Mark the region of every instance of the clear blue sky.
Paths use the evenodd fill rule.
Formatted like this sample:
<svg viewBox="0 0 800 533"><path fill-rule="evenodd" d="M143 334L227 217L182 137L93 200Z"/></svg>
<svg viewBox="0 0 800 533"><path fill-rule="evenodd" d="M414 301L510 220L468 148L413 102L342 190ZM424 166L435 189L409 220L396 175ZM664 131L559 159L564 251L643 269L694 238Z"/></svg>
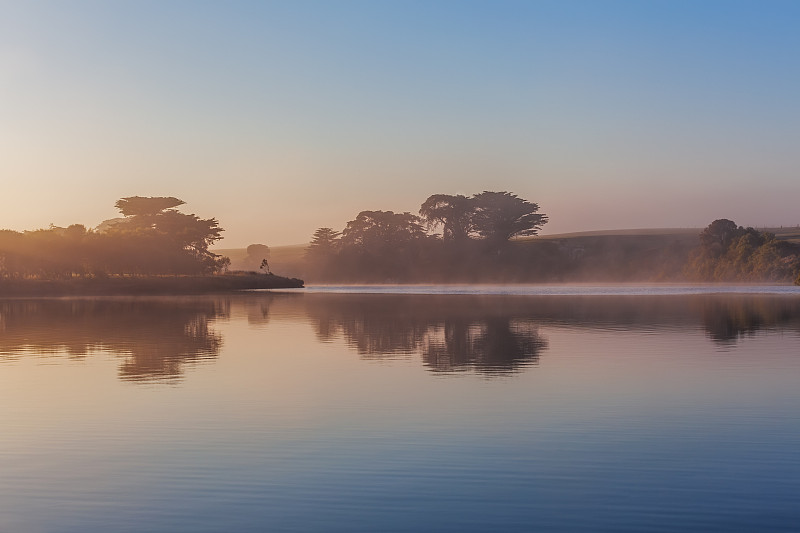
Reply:
<svg viewBox="0 0 800 533"><path fill-rule="evenodd" d="M0 228L25 229L78 222L91 226L116 215L113 205L119 196L168 194L186 200L185 211L218 218L227 231L224 246L303 243L318 226L341 228L362 209L416 211L429 194L509 190L538 203L551 219L544 233L614 228L704 226L717 217L731 218L743 225L800 224L800 55L800 2L603 1L428 1L210 2L84 1L13 1L0 3Z"/></svg>

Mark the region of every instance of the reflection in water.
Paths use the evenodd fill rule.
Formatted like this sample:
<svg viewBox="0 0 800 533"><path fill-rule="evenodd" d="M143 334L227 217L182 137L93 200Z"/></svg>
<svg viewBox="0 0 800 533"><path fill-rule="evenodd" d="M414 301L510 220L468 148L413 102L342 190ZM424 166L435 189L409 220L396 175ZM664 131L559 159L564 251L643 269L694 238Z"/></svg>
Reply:
<svg viewBox="0 0 800 533"><path fill-rule="evenodd" d="M449 371L466 370L470 368L485 372L512 371L528 364L538 363L539 354L548 346L546 340L540 336L536 324L529 322L513 322L508 318L499 317L483 321L451 320L430 328L427 341L422 350L423 363L433 371Z"/></svg>
<svg viewBox="0 0 800 533"><path fill-rule="evenodd" d="M782 329L800 331L800 298L776 295L582 296L377 295L373 294L307 294L296 298L305 302L306 313L313 320L319 340L328 341L341 336L365 358L378 358L401 354L420 354L426 367L433 371L457 371L471 369L486 373L515 371L537 362L547 343L537 326L548 324L564 325L574 328L596 328L626 331L683 330L701 327L718 345L727 346L762 329ZM291 305L291 298L283 303Z"/></svg>
<svg viewBox="0 0 800 533"><path fill-rule="evenodd" d="M318 338L327 342L340 335L365 358L380 358L390 356L420 354L426 367L433 371L461 371L471 369L484 373L508 372L537 362L540 352L546 348L546 340L541 337L536 324L513 310L507 310L502 299L449 296L307 295L305 299L306 310L315 325Z"/></svg>
<svg viewBox="0 0 800 533"><path fill-rule="evenodd" d="M716 296L550 297L252 293L188 298L132 298L0 300L0 531L150 531L154 533L236 531L329 531L419 531L796 531L800 516L796 502L800 487L800 389L800 298ZM141 387L139 383L175 383L186 374L187 387ZM71 365L68 357L87 358Z"/></svg>
<svg viewBox="0 0 800 533"><path fill-rule="evenodd" d="M136 381L174 381L180 379L185 365L217 358L222 342L222 337L211 328L210 324L216 317L227 313L225 301L165 298L161 299L77 299L6 301L0 302L0 323L2 330L0 341L0 357L13 357L32 351L41 354L54 354L65 353L72 358L84 357L93 352L106 350L124 357L119 370L120 379Z"/></svg>
<svg viewBox="0 0 800 533"><path fill-rule="evenodd" d="M800 331L800 299L794 297L746 295L641 296L487 296L465 295L288 294L254 293L221 297L0 300L0 359L16 358L26 354L65 354L71 358L81 358L98 351L108 351L121 356L119 378L134 381L179 381L186 366L214 359L219 355L223 336L212 327L217 319L245 319L251 326L262 327L272 320L310 321L320 342L342 339L364 358L419 357L427 370L435 372L473 371L488 375L512 373L536 364L549 343L540 332L540 325L635 331L702 329L718 345L727 347L761 330Z"/></svg>
<svg viewBox="0 0 800 533"><path fill-rule="evenodd" d="M709 336L718 343L725 345L733 344L741 338L755 335L759 330L786 329L800 330L800 301L794 298L781 297L739 298L728 297L714 299L708 298L703 302L702 311L702 318L704 327Z"/></svg>

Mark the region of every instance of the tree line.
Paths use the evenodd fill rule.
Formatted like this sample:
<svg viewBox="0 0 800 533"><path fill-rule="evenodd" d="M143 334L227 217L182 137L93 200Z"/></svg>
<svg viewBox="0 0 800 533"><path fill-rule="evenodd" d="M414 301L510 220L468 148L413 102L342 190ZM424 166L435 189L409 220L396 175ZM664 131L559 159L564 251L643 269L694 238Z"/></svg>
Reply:
<svg viewBox="0 0 800 533"><path fill-rule="evenodd" d="M719 281L732 282L755 281L780 282L793 281L800 285L800 247L795 244L777 239L773 233L759 231L751 227L745 228L728 219L719 219L714 221L700 233L700 245L690 254L684 272L689 279L701 281Z"/></svg>
<svg viewBox="0 0 800 533"><path fill-rule="evenodd" d="M340 231L326 226L315 231L306 253L303 274L313 282L552 282L575 281L655 281L800 282L800 245L778 239L774 234L742 227L727 219L715 220L694 239L670 242L650 237L632 239L532 239L548 221L548 216L539 212L539 205L506 191L485 191L472 195L431 194L421 205L418 214L388 211L362 211ZM177 210L184 202L176 197L130 197L119 199L115 205L122 215L91 230L80 224L21 232L0 229L0 279L61 279L115 276L208 275L227 271L231 260L208 249L221 238L222 229L215 218L204 219ZM248 268L269 273L269 248L261 244L248 247Z"/></svg>
<svg viewBox="0 0 800 533"><path fill-rule="evenodd" d="M362 211L340 231L325 226L316 230L307 251L308 274L313 278L324 280L403 281L425 279L433 281L445 281L454 276L463 281L484 276L498 269L503 262L507 267L515 262L508 259L515 254L509 243L515 238L536 235L549 218L539 211L539 206L510 192L484 191L473 196L438 194L432 195L420 206L419 215L408 212L396 213L392 211Z"/></svg>
<svg viewBox="0 0 800 533"><path fill-rule="evenodd" d="M362 211L340 231L327 227L316 229L307 248L305 274L311 282L506 282L623 281L800 282L800 245L778 239L773 234L739 226L727 219L715 220L696 237L680 240L646 236L578 239L519 239L535 236L548 220L536 204L509 192L485 191L472 196L432 194L421 204L418 215L407 212Z"/></svg>
<svg viewBox="0 0 800 533"><path fill-rule="evenodd" d="M210 252L209 246L220 239L223 230L215 218L203 219L193 214L185 214L176 209L186 202L174 197L133 197L120 198L115 205L123 217L104 222L98 230L89 229L80 224L21 232L6 230L0 230L0 279L66 279L77 277L164 275L201 275L219 272L227 268L229 259Z"/></svg>

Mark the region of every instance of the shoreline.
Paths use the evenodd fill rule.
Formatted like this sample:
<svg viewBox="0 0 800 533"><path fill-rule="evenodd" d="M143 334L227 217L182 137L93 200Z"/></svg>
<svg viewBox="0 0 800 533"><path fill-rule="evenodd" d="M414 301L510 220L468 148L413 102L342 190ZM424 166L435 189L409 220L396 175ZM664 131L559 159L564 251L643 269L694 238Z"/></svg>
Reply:
<svg viewBox="0 0 800 533"><path fill-rule="evenodd" d="M233 292L254 289L288 289L305 287L303 280L279 276L272 274L249 274L245 275L180 276L111 277L107 278L78 278L62 280L12 279L0 280L0 297L57 296L149 295L186 295Z"/></svg>

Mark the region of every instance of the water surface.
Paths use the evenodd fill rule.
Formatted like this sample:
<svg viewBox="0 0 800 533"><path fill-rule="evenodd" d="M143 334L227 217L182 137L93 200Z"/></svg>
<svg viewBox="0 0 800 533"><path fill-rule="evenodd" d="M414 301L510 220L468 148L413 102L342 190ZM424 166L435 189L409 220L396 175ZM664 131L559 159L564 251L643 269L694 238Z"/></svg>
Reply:
<svg viewBox="0 0 800 533"><path fill-rule="evenodd" d="M0 531L37 532L164 531L795 531L800 520L800 299L793 288L712 291L582 290L539 291L477 288L463 290L377 288L324 288L298 293L252 293L223 297L0 300Z"/></svg>

